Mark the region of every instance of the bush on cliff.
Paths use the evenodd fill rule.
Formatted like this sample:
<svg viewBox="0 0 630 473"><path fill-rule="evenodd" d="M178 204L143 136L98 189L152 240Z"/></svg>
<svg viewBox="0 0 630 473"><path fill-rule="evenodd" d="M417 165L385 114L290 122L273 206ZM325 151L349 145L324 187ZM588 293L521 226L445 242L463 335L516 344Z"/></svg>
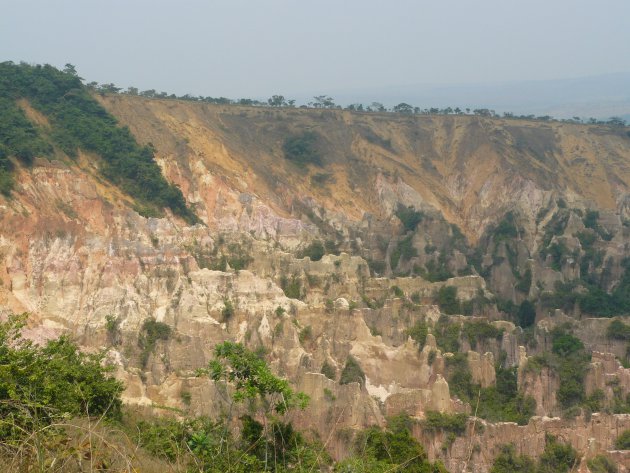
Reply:
<svg viewBox="0 0 630 473"><path fill-rule="evenodd" d="M413 473L448 473L440 461L431 464L421 444L411 435L410 426L411 422L406 416L399 416L389 420L387 429L383 430L376 427L372 427L358 433L355 439L353 449L353 455L347 459L337 464L334 471L340 473L375 473L401 471Z"/></svg>
<svg viewBox="0 0 630 473"><path fill-rule="evenodd" d="M346 362L341 374L339 383L343 385L355 382L359 383L363 386L365 382L365 375L363 371L357 361L350 354L347 358Z"/></svg>
<svg viewBox="0 0 630 473"><path fill-rule="evenodd" d="M287 137L284 142L282 148L286 159L300 166L305 166L311 164L318 166L322 166L322 158L318 148L322 137L318 133L311 131L306 131Z"/></svg>
<svg viewBox="0 0 630 473"><path fill-rule="evenodd" d="M547 434L545 448L536 465L530 457L517 455L513 445L504 445L501 452L496 458L489 473L566 473L573 471L579 461L577 453L570 445L561 443L553 436Z"/></svg>

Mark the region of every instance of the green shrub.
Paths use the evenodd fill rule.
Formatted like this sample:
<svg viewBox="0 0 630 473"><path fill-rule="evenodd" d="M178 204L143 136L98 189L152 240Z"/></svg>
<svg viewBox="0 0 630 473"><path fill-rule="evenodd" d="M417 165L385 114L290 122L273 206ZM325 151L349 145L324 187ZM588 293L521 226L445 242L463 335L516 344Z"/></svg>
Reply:
<svg viewBox="0 0 630 473"><path fill-rule="evenodd" d="M223 321L227 321L233 317L235 313L235 309L233 304L231 300L227 298L225 298L223 302L224 306L221 312L222 317Z"/></svg>
<svg viewBox="0 0 630 473"><path fill-rule="evenodd" d="M585 398L584 385L584 381L590 360L590 357L585 350L582 342L571 334L566 332L563 327L557 327L551 332L552 344L552 352L546 356L546 362L553 370L558 375L560 384L557 394L557 398L561 406L566 409L579 405Z"/></svg>
<svg viewBox="0 0 630 473"><path fill-rule="evenodd" d="M589 228L595 230L598 226L599 212L594 210L588 209L590 210L587 210L585 215L583 219L583 223L586 228Z"/></svg>
<svg viewBox="0 0 630 473"><path fill-rule="evenodd" d="M530 457L517 455L515 451L514 446L510 444L502 446L500 454L494 460L490 473L536 473L536 467L534 462Z"/></svg>
<svg viewBox="0 0 630 473"><path fill-rule="evenodd" d="M304 343L306 340L310 340L312 337L312 329L310 325L306 326L300 330L298 336L300 343Z"/></svg>
<svg viewBox="0 0 630 473"><path fill-rule="evenodd" d="M430 260L425 264L426 268L426 274L422 275L425 279L431 282L445 281L450 278L454 276L452 272L448 268L447 262L447 258L445 253L441 253L436 261L434 260Z"/></svg>
<svg viewBox="0 0 630 473"><path fill-rule="evenodd" d="M0 322L0 396L0 440L4 443L19 439L49 424L62 421L66 416L104 416L110 418L120 418L122 402L120 397L124 386L110 375L114 369L104 365L105 353L85 354L66 336L47 342L43 347L21 338L21 330L25 324L26 316L9 316L8 322Z"/></svg>
<svg viewBox="0 0 630 473"><path fill-rule="evenodd" d="M198 370L197 375L207 375L216 383L221 382L232 385L234 389L232 396L233 401L238 403L246 401L250 402L250 408L258 400L262 401L265 415L275 412L281 415L294 407L305 408L309 401L308 396L300 392L294 392L290 387L288 381L275 376L263 358L264 352L254 352L245 348L242 344L227 341L214 346L215 358L208 363L208 368Z"/></svg>
<svg viewBox="0 0 630 473"><path fill-rule="evenodd" d="M153 317L145 319L142 325L138 340L138 345L141 349L140 359L141 365L144 369L148 361L149 355L154 352L158 340L168 340L171 334L171 327L164 323L156 321Z"/></svg>
<svg viewBox="0 0 630 473"><path fill-rule="evenodd" d="M302 294L302 285L300 280L295 274L289 280L286 276L282 276L280 282L281 287L286 296L286 297L294 299L301 299L303 295Z"/></svg>
<svg viewBox="0 0 630 473"><path fill-rule="evenodd" d="M515 286L515 288L525 294L529 294L531 287L533 275L531 269L527 268L522 276L518 278L518 282Z"/></svg>
<svg viewBox="0 0 630 473"><path fill-rule="evenodd" d="M524 300L520 305L518 309L517 316L519 327L526 328L534 325L536 316L536 310L534 304L528 300Z"/></svg>
<svg viewBox="0 0 630 473"><path fill-rule="evenodd" d="M386 265L385 261L378 260L374 260L370 259L369 261L368 259L368 266L370 269L372 276L381 275L385 272L386 266Z"/></svg>
<svg viewBox="0 0 630 473"><path fill-rule="evenodd" d="M417 226L422 220L424 216L423 212L416 211L412 206L406 207L399 205L397 210L395 214L402 223L406 231L411 231L415 230Z"/></svg>
<svg viewBox="0 0 630 473"><path fill-rule="evenodd" d="M353 455L336 465L335 472L345 473L366 472L364 473L403 471L411 473L448 473L440 461L432 464L428 461L427 456L423 448L411 434L408 420L398 418L389 421L387 430L382 430L376 427L371 427L359 433L354 443Z"/></svg>
<svg viewBox="0 0 630 473"><path fill-rule="evenodd" d="M618 469L616 464L611 460L607 457L603 455L598 455L587 461L587 465L591 473L618 473Z"/></svg>
<svg viewBox="0 0 630 473"><path fill-rule="evenodd" d="M436 432L440 431L448 433L453 433L458 436L462 435L465 433L468 420L468 416L464 413L448 414L435 411L427 411L425 419L421 422L424 429L430 432Z"/></svg>
<svg viewBox="0 0 630 473"><path fill-rule="evenodd" d="M463 326L462 333L468 340L473 349L477 348L478 343L488 340L500 340L505 330L496 328L494 325L484 321L477 321L475 322L466 322Z"/></svg>
<svg viewBox="0 0 630 473"><path fill-rule="evenodd" d="M506 240L515 239L518 235L518 229L515 222L515 215L511 212L509 212L504 215L503 219L499 222L493 231L492 234L494 238L495 242Z"/></svg>
<svg viewBox="0 0 630 473"><path fill-rule="evenodd" d="M399 298L403 298L405 295L404 291L399 287L399 286L395 285L391 287L391 290L394 295Z"/></svg>
<svg viewBox="0 0 630 473"><path fill-rule="evenodd" d="M320 261L325 253L325 249L323 243L319 240L314 240L309 246L304 249L302 253L302 257L309 257L313 261Z"/></svg>
<svg viewBox="0 0 630 473"><path fill-rule="evenodd" d="M453 315L461 313L461 307L459 299L457 297L457 286L442 286L439 290L437 296L437 302L439 307L441 311L448 315Z"/></svg>
<svg viewBox="0 0 630 473"><path fill-rule="evenodd" d="M286 138L282 148L286 159L300 166L304 166L308 164L312 164L318 166L322 166L322 158L318 148L321 141L321 137L318 133L311 131L306 131Z"/></svg>
<svg viewBox="0 0 630 473"><path fill-rule="evenodd" d="M563 357L575 354L583 350L584 350L584 344L576 336L557 329L552 332L552 352Z"/></svg>
<svg viewBox="0 0 630 473"><path fill-rule="evenodd" d="M6 196L10 195L14 187L14 183L13 178L10 172L4 169L0 169L0 194Z"/></svg>
<svg viewBox="0 0 630 473"><path fill-rule="evenodd" d="M611 321L607 329L606 334L609 339L629 341L630 339L630 326L618 319L616 319Z"/></svg>
<svg viewBox="0 0 630 473"><path fill-rule="evenodd" d="M149 421L141 421L137 423L136 440L140 446L157 457L171 461L175 461L187 451L186 444L192 433L191 425L174 419L156 419Z"/></svg>
<svg viewBox="0 0 630 473"><path fill-rule="evenodd" d="M567 473L575 467L578 460L577 453L570 445L559 443L552 435L547 435L545 448L539 460L538 473Z"/></svg>
<svg viewBox="0 0 630 473"><path fill-rule="evenodd" d="M437 346L445 352L455 353L459 350L460 346L459 337L460 339L461 327L459 323L451 323L448 316L441 316L435 325L433 333L436 339Z"/></svg>
<svg viewBox="0 0 630 473"><path fill-rule="evenodd" d="M335 308L334 302L330 299L326 299L325 302L325 311L328 313L333 313Z"/></svg>
<svg viewBox="0 0 630 473"><path fill-rule="evenodd" d="M413 245L413 233L399 241L394 249L390 255L390 266L393 271L398 265L400 261L407 261L413 257L417 256L417 249Z"/></svg>
<svg viewBox="0 0 630 473"><path fill-rule="evenodd" d="M336 371L334 367L327 362L329 361L325 361L321 369L321 373L325 375L328 379L333 380L335 380L336 376Z"/></svg>
<svg viewBox="0 0 630 473"><path fill-rule="evenodd" d="M23 164L28 166L32 164L34 157L52 156L53 149L51 145L44 140L40 132L29 120L15 101L16 97L11 97L8 88L18 84L5 84L0 78L0 147L0 168L6 171L11 171L13 166L7 157L13 156L19 159ZM0 74L6 71L6 63L0 63Z"/></svg>
<svg viewBox="0 0 630 473"><path fill-rule="evenodd" d="M625 430L623 433L618 436L615 442L615 448L619 450L630 450L630 430Z"/></svg>
<svg viewBox="0 0 630 473"><path fill-rule="evenodd" d="M472 373L471 373L466 354L462 353L455 353L453 356L445 358L446 366L447 378L450 390L451 393L457 395L463 402L471 402L473 398L476 398L476 394L472 380Z"/></svg>
<svg viewBox="0 0 630 473"><path fill-rule="evenodd" d="M365 375L363 371L357 361L350 355L347 356L346 362L341 374L339 383L343 385L343 384L347 384L357 382L363 386L365 383Z"/></svg>
<svg viewBox="0 0 630 473"><path fill-rule="evenodd" d="M428 326L425 322L421 321L417 321L414 325L406 331L406 334L414 340L418 346L419 350L423 349L428 333Z"/></svg>
<svg viewBox="0 0 630 473"><path fill-rule="evenodd" d="M481 388L475 384L474 391L479 390L479 406L477 414L480 417L493 422L515 422L521 425L525 425L535 413L536 401L531 396L524 396L518 392L517 385L517 375L516 368L505 368L497 367L496 372L496 385L485 388Z"/></svg>
<svg viewBox="0 0 630 473"><path fill-rule="evenodd" d="M106 328L108 335L109 340L112 345L118 345L120 342L120 320L118 317L108 314L106 317Z"/></svg>

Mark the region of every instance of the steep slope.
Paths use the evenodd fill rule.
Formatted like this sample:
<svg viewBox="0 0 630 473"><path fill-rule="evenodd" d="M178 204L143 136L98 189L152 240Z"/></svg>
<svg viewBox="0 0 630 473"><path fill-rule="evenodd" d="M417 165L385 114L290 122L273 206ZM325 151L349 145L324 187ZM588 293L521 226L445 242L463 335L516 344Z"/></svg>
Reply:
<svg viewBox="0 0 630 473"><path fill-rule="evenodd" d="M621 130L579 125L502 120L463 116L418 116L366 114L329 110L276 110L240 107L228 107L173 101L146 100L121 96L107 96L101 102L142 140L155 145L167 171L174 177L178 174L188 176L194 163L202 162L211 169L231 178L233 186L241 191L254 190L264 200L280 204L283 211L290 211L292 201L299 196L305 201L309 196L330 213L336 209L355 220L368 212L382 218L391 214L391 205L383 194L391 190L415 204L425 203L435 208L474 239L478 238L488 224L516 206L534 217L550 194L565 196L570 203L578 202L602 209L614 210L624 208L630 176L627 163L630 138ZM282 144L286 138L304 130L316 131L320 136L324 165L306 170L297 168L282 158ZM330 183L320 187L311 185L311 178L318 173L331 173Z"/></svg>
<svg viewBox="0 0 630 473"><path fill-rule="evenodd" d="M519 452L539 457L548 431L573 445L586 458L613 450L614 439L630 426L629 405L630 381L624 327L590 315L627 315L630 278L626 273L630 233L627 227L630 144L628 130L594 126L502 120L465 116L414 116L352 113L338 110L262 109L110 95L95 97L141 145L150 145L166 180L180 188L189 207L203 223L191 225L168 211L162 216L141 216L138 203L147 204L114 180L103 178L99 151L78 145L75 157L69 156L47 130L56 117L28 94L10 103L51 146L50 153L36 152L30 166L8 153L14 186L10 196L0 196L0 312L30 312L29 336L41 340L68 331L88 349L106 349L126 385L125 400L132 404L169 406L193 414L220 413L222 402L215 385L193 374L207 363L217 342L232 339L262 350L274 369L312 397L309 409L292 417L297 426L317 432L337 458L349 454L354 433L367 425L384 425L386 417L405 412L418 420L415 430L432 459L442 458L451 471L488 471L502 444L513 441ZM431 412L474 414L478 398L480 421L470 420L459 437L419 422ZM321 164L297 164L288 159L286 140L313 137L310 157L320 156ZM171 326L172 335L149 346L139 343L151 318ZM564 369L563 356L580 364L579 373ZM347 379L354 359L364 376ZM628 464L627 454L615 453L618 462Z"/></svg>

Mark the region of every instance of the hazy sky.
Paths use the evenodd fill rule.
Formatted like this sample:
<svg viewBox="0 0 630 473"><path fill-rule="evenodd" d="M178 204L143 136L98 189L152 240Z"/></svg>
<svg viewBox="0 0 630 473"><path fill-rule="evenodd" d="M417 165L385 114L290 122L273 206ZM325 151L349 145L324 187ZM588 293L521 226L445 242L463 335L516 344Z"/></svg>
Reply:
<svg viewBox="0 0 630 473"><path fill-rule="evenodd" d="M519 80L568 78L630 70L630 0L381 0L205 0L0 0L0 60L24 61L62 66L68 61L76 66L80 75L86 79L167 91L179 94L264 98L274 93L293 94L321 94L419 83L432 84L483 83Z"/></svg>

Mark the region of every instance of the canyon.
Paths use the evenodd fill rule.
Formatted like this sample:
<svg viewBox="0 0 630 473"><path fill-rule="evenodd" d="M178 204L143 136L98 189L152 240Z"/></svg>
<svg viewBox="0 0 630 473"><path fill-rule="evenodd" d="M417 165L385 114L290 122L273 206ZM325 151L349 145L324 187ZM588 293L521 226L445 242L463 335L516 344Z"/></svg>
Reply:
<svg viewBox="0 0 630 473"><path fill-rule="evenodd" d="M428 116L305 109L228 106L110 94L93 96L141 145L150 145L165 179L178 187L200 222L193 224L167 209L163 215L141 215L132 197L99 174L100 156L82 149L75 158L58 151L52 157L36 157L31 167L16 163L15 187L10 196L0 196L0 315L28 312L27 337L40 342L68 333L87 351L105 350L125 386L124 403L155 411L171 409L191 415L215 415L226 408L216 385L194 373L207 365L218 342L235 341L262 353L274 372L310 397L308 408L288 414L294 426L321 439L336 460L348 456L355 433L371 425L385 426L389 417L404 413L417 421L412 429L432 460L440 459L450 472L488 473L503 444L512 443L519 454L540 457L549 433L574 447L580 454L580 471L588 471L587 461L600 453L612 458L621 472L630 470L630 451L615 450L615 439L630 427L630 414L615 412L614 406L630 394L627 339L610 335L611 316L620 321L625 312L598 314L585 295L622 298L630 239L630 133L627 128L469 116ZM449 381L455 361L463 359L477 392L497 385L498 369L516 369L519 393L535 399L535 414L526 425L477 418L475 400L461 400ZM555 329L567 331L581 341L588 353L583 395L600 397L597 411L577 410L571 415L557 398L561 380L551 365L536 368L536 358L553 349ZM469 414L465 433L454 438L423 428L422 420L432 411ZM286 157L286 139L313 132L321 164L297 164ZM149 350L138 345L149 318L169 326L172 333ZM18 105L31 122L45 131L51 124L26 98ZM530 327L521 327L518 309L530 300L536 316ZM350 359L359 364L363 380L340 383ZM442 341L448 327L455 327L458 348L452 351ZM413 327L427 327L425 337L414 337ZM472 334L476 326L490 331L489 337Z"/></svg>

